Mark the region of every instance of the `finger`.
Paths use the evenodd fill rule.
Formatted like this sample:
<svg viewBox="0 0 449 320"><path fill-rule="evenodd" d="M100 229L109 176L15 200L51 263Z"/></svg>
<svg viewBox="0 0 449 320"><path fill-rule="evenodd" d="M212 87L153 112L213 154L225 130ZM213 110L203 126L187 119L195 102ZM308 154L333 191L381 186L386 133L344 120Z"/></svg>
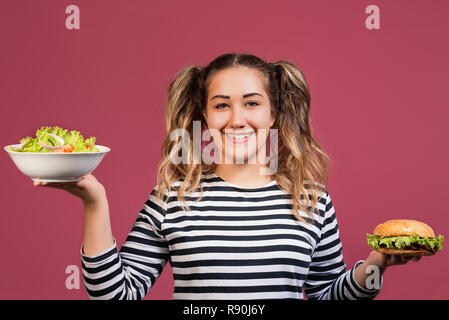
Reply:
<svg viewBox="0 0 449 320"><path fill-rule="evenodd" d="M407 263L408 260L407 260L406 256L402 255L391 255L391 257L388 263L390 264L388 265L399 265Z"/></svg>
<svg viewBox="0 0 449 320"><path fill-rule="evenodd" d="M62 189L78 197L83 198L84 190L85 192L85 187L79 183L81 182L80 181L68 182L51 182L33 181L33 185L36 186L40 186L50 188Z"/></svg>
<svg viewBox="0 0 449 320"><path fill-rule="evenodd" d="M37 181L33 181L33 185L36 186L46 186L47 184L47 182Z"/></svg>
<svg viewBox="0 0 449 320"><path fill-rule="evenodd" d="M76 182L62 182L60 183L54 183L51 185L52 187L62 189L71 192L74 190L79 190L80 188L77 184Z"/></svg>
<svg viewBox="0 0 449 320"><path fill-rule="evenodd" d="M98 180L91 174L87 174L89 175L82 176L79 181L80 185L84 185L95 182Z"/></svg>
<svg viewBox="0 0 449 320"><path fill-rule="evenodd" d="M60 188L62 184L63 183L50 182L41 182L41 186L55 188Z"/></svg>
<svg viewBox="0 0 449 320"><path fill-rule="evenodd" d="M84 189L83 187L78 185L79 184L67 184L63 186L60 187L63 189L69 192L78 196Z"/></svg>
<svg viewBox="0 0 449 320"><path fill-rule="evenodd" d="M85 187L88 183L89 185L90 178L86 176L82 176L78 182L77 181L77 185L81 187Z"/></svg>
<svg viewBox="0 0 449 320"><path fill-rule="evenodd" d="M414 256L402 256L401 263L404 264L410 261L413 257Z"/></svg>
<svg viewBox="0 0 449 320"><path fill-rule="evenodd" d="M394 265L398 263L398 257L399 256L395 255L390 254L388 257L387 261L387 265Z"/></svg>
<svg viewBox="0 0 449 320"><path fill-rule="evenodd" d="M387 262L388 265L393 265L397 263L398 257L397 255L393 255L391 253L388 257Z"/></svg>
<svg viewBox="0 0 449 320"><path fill-rule="evenodd" d="M38 181L33 183L34 186L40 186L53 188L64 189L72 187L77 184L76 183L68 182L44 182Z"/></svg>

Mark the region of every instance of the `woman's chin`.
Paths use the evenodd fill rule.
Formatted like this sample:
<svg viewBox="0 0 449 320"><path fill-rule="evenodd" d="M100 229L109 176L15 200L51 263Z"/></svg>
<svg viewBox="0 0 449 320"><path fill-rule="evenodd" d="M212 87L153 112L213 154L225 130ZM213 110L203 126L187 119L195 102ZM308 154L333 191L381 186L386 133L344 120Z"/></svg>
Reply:
<svg viewBox="0 0 449 320"><path fill-rule="evenodd" d="M256 158L254 157L249 156L246 154L244 155L235 155L233 158L229 157L224 158L223 164L256 164Z"/></svg>

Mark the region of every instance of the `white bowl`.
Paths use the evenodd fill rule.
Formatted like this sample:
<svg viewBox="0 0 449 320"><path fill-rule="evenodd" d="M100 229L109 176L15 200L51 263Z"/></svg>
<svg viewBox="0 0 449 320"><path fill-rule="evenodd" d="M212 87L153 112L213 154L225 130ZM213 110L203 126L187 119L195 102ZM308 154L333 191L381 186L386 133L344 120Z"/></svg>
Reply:
<svg viewBox="0 0 449 320"><path fill-rule="evenodd" d="M79 181L81 177L90 173L98 166L107 152L112 151L109 147L98 145L95 146L101 151L97 152L85 152L63 153L50 153L28 152L20 152L8 150L9 145L4 147L4 150L7 151L14 163L21 172L35 181L46 182L66 182Z"/></svg>

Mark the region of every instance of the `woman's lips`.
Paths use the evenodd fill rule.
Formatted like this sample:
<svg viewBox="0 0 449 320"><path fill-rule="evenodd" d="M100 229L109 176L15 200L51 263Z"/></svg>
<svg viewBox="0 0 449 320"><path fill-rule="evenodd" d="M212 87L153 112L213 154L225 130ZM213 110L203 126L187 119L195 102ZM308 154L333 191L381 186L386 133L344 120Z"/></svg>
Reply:
<svg viewBox="0 0 449 320"><path fill-rule="evenodd" d="M231 142L234 143L244 143L248 142L249 138L254 132L251 132L247 133L237 133L239 134L233 133L225 133L226 139Z"/></svg>

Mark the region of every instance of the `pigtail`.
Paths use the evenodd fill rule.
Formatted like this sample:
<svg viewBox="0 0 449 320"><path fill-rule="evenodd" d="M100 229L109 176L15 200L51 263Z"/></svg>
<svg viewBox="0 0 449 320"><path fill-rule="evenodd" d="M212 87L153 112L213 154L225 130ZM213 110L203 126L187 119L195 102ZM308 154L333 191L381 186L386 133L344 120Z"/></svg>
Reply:
<svg viewBox="0 0 449 320"><path fill-rule="evenodd" d="M311 100L311 98L307 83L303 75L300 70L290 63L285 61L280 61L275 64L276 78L278 86L278 107L280 112L279 116L281 128L284 127L289 130L294 130L294 136L299 136L300 131L306 133L310 131L309 119ZM293 124L296 122L297 126L291 125L282 126L287 122Z"/></svg>
<svg viewBox="0 0 449 320"><path fill-rule="evenodd" d="M275 176L287 189L291 191L294 211L298 219L305 221L299 214L298 210L303 210L311 214L317 211L309 200L307 189L312 189L313 204L317 201L321 192L325 191L324 187L327 185L327 174L328 158L312 135L310 125L310 118L311 98L307 82L301 71L294 65L286 61L279 61L274 64L275 68L275 74L278 90L277 101L278 105L277 120L280 142L279 163L283 164L280 168L280 172ZM300 198L306 198L302 204Z"/></svg>
<svg viewBox="0 0 449 320"><path fill-rule="evenodd" d="M194 191L193 187L199 184L202 172L201 159L201 155L194 151L193 130L193 121L202 119L201 106L201 88L203 69L202 67L192 65L184 68L178 72L175 78L171 83L168 89L168 98L166 106L166 135L161 152L161 162L159 163L157 176L158 186L158 197L162 199L162 196L165 192L176 189L172 186L175 181L179 180L183 181L177 190L179 199L182 204L185 191ZM181 163L175 163L172 161L174 156L179 154L182 148L182 156L187 158ZM172 141L171 136L172 132L184 133L184 136L179 136L177 141Z"/></svg>
<svg viewBox="0 0 449 320"><path fill-rule="evenodd" d="M167 134L169 134L173 128L185 128L184 123L194 115L192 111L200 107L201 100L200 99L199 90L201 79L202 68L194 65L183 68L181 71L179 71L175 78L171 83L168 90L168 99L166 107L166 124Z"/></svg>

